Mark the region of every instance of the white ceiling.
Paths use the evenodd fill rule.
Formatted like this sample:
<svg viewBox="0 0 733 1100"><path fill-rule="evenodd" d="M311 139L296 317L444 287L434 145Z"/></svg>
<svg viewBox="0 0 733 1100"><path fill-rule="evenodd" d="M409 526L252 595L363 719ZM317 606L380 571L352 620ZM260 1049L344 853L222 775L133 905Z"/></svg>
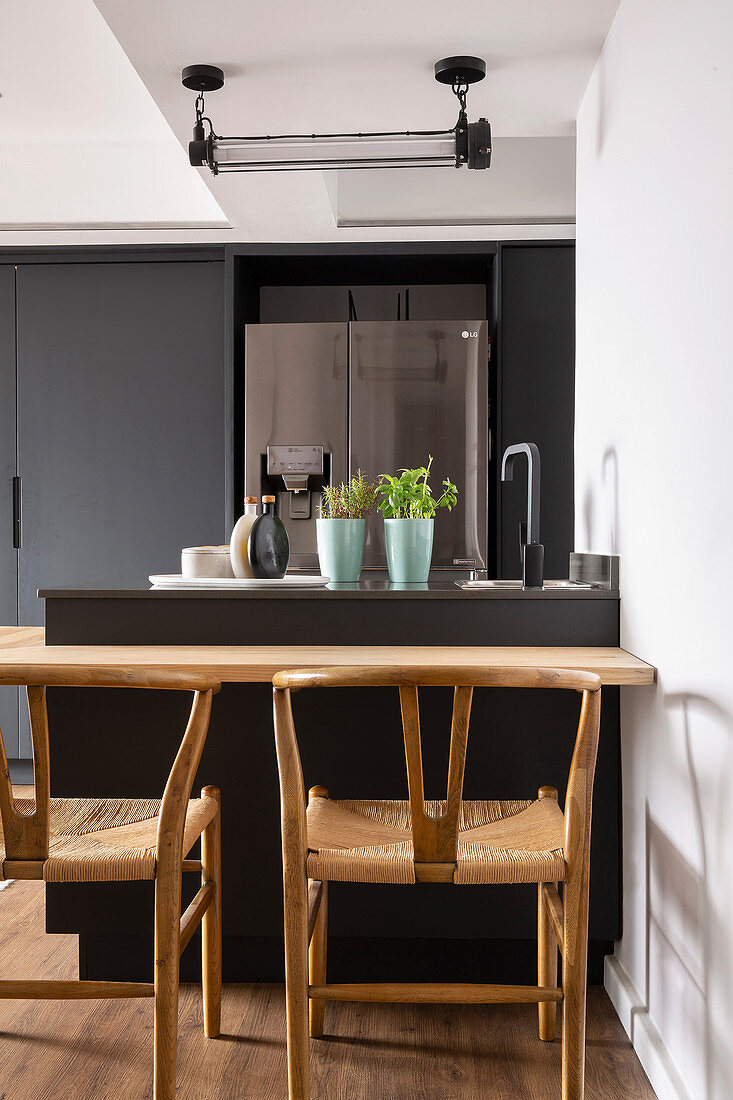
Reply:
<svg viewBox="0 0 733 1100"><path fill-rule="evenodd" d="M454 5L438 0L210 0L97 0L97 5L179 138L187 139L192 119L192 98L179 83L181 67L196 62L219 64L228 75L226 88L209 99L219 133L302 130L397 129L454 123L456 103L450 91L433 80L432 65L437 58L456 53L474 53L487 58L487 80L471 89L472 113L488 113L498 136L549 136L573 134L577 108L617 5L617 0L469 0Z"/></svg>
<svg viewBox="0 0 733 1100"><path fill-rule="evenodd" d="M486 113L498 138L572 138L577 109L619 0L467 0L460 6L429 0L211 0L95 0L108 28L90 0L26 0L5 8L0 60L0 131L5 154L22 146L10 191L18 218L5 216L12 205L1 190L0 222L49 223L62 218L64 202L53 202L71 181L77 186L74 200L67 194L68 221L115 221L114 214L140 195L145 217L128 215L128 223L223 226L228 216L232 229L137 231L113 239L192 240L331 240L554 236L572 235L572 226L481 228L470 226L338 228L323 175L319 172L236 174L214 178L205 170L189 169L183 149L190 138L194 96L180 85L180 68L196 61L221 65L227 73L226 87L206 100L217 130L223 133L451 127L457 114L453 95L433 80L432 63L441 56L468 51L486 57L489 75L469 93L469 118ZM421 216L449 217L461 201L455 174L446 170L431 207L428 196L420 196ZM62 188L41 186L37 176L47 163L49 143L55 147ZM362 205L353 220L374 223L376 215ZM381 184L381 208L389 198L387 178ZM77 234L78 241L109 238L93 234ZM18 236L0 232L0 240L11 244ZM59 240L49 232L27 239ZM413 169L409 188L420 186ZM406 183L393 184L404 197Z"/></svg>
<svg viewBox="0 0 733 1100"><path fill-rule="evenodd" d="M180 144L91 0L26 0L4 7L0 52L0 229L40 226L118 225L225 227L229 224L208 188L192 173Z"/></svg>
<svg viewBox="0 0 733 1100"><path fill-rule="evenodd" d="M451 91L433 80L432 65L440 56L471 52L487 58L488 76L469 94L470 116L488 115L495 137L573 137L577 109L619 0L465 0L460 6L440 0L271 0L265 3L213 0L203 6L193 0L95 0L179 139L185 143L190 134L194 98L179 85L181 67L196 62L219 64L228 75L224 90L210 95L206 104L219 134L434 128L453 125L457 111ZM321 173L231 174L206 181L233 223L256 239L326 239L356 233L336 226ZM393 197L424 187L422 174L398 172L374 182L383 197L377 209L369 203L370 188L364 189L365 202L351 219L367 225L384 221L384 205L390 207L390 221L400 222L399 203L389 202L390 185ZM468 184L445 172L430 204L423 195L421 220L451 220ZM483 220L491 220L492 207L488 198ZM541 201L532 213L542 213Z"/></svg>
<svg viewBox="0 0 733 1100"><path fill-rule="evenodd" d="M457 170L445 167L420 170L418 180L414 172L401 169L355 170L327 173L326 181L337 226L432 226L438 217L447 226L514 226L519 224L572 225L575 219L575 139L571 137L494 137L492 141L492 165L489 171Z"/></svg>

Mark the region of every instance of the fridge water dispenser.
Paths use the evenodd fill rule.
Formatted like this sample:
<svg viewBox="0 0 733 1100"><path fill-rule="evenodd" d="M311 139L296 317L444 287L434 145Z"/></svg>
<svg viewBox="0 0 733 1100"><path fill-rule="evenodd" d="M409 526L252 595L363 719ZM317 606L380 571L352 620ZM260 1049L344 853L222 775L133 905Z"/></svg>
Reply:
<svg viewBox="0 0 733 1100"><path fill-rule="evenodd" d="M329 484L330 455L322 445L289 445L268 445L264 458L264 473L274 491L282 493L283 485L288 498L286 517L291 520L310 520L314 513L314 497L318 496L325 485Z"/></svg>

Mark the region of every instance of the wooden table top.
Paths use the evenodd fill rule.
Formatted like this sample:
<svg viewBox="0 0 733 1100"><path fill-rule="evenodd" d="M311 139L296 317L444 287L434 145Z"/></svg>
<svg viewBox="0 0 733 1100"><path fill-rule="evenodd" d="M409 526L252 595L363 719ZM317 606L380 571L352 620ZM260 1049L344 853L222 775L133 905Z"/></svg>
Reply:
<svg viewBox="0 0 733 1100"><path fill-rule="evenodd" d="M269 682L277 671L293 668L351 665L410 665L427 664L443 667L470 665L511 668L536 666L590 671L599 675L604 685L649 685L655 682L656 671L654 667L618 647L436 646L106 646L45 646L43 628L0 627L0 667L20 663L38 668L62 665L70 670L92 666L107 668L150 668L162 671L199 671L227 683Z"/></svg>

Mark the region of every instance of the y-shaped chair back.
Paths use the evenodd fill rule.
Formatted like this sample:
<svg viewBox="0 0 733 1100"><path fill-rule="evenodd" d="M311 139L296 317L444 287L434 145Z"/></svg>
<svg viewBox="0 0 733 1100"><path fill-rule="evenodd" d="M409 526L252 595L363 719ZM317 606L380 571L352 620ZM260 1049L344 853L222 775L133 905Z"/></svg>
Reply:
<svg viewBox="0 0 733 1100"><path fill-rule="evenodd" d="M290 1100L307 1100L310 1096L308 1058L308 1022L310 1001L310 1035L320 1037L323 1026L323 1004L327 1000L470 1002L537 1002L541 1039L553 1039L555 1004L563 1002L562 1100L583 1100L585 1009L591 811L600 722L600 678L591 672L534 667L510 668L412 666L362 667L285 670L273 678L275 731L280 781L284 879L289 1091ZM541 788L538 803L554 814L552 863L535 870L533 844L503 842L496 847L510 849L508 856L534 866L532 878L500 878L495 881L533 881L538 883L538 985L529 986L391 983L326 984L327 882L314 875L308 885L309 841L305 791L290 694L305 688L381 687L398 687L400 697L414 856L414 881L453 882L459 850L459 834L468 731L474 687L574 690L583 696L566 792L564 818L557 809L557 790ZM454 688L446 803L442 812L433 815L425 805L418 699L418 689L426 685ZM557 987L557 948L563 954L563 988ZM351 847L336 836L329 847L336 852ZM324 787L310 791L319 802L329 796ZM560 899L555 879L564 878L564 894ZM362 881L363 865L352 880Z"/></svg>

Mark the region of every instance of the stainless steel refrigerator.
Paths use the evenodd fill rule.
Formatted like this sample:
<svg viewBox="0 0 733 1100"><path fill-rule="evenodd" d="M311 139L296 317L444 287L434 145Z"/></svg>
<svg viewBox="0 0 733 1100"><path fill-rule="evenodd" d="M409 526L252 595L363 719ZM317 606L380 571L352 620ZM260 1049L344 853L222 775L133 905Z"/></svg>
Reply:
<svg viewBox="0 0 733 1100"><path fill-rule="evenodd" d="M315 523L322 486L345 480L359 469L372 477L427 463L429 453L434 456L430 482L436 491L447 475L459 488L459 503L451 512L441 508L435 523L433 569L485 569L487 564L488 428L488 327L486 319L456 321L392 321L309 324L259 324L245 326L245 493L276 492L278 513L285 522L291 538L291 568L317 569ZM386 569L381 517L373 516L368 524L364 568Z"/></svg>

